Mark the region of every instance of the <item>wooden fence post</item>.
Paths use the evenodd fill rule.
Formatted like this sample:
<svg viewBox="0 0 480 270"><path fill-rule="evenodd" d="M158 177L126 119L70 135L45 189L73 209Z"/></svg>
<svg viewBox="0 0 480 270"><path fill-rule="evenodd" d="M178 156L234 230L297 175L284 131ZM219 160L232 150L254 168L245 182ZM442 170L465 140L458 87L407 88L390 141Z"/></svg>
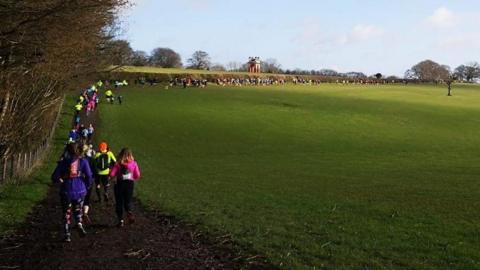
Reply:
<svg viewBox="0 0 480 270"><path fill-rule="evenodd" d="M26 169L27 171L28 165L27 152L26 154L25 152L24 157L24 165L22 174L25 173Z"/></svg>
<svg viewBox="0 0 480 270"><path fill-rule="evenodd" d="M12 179L14 175L15 167L15 156L11 156L10 172L9 180L10 179Z"/></svg>
<svg viewBox="0 0 480 270"><path fill-rule="evenodd" d="M55 134L55 130L60 120L66 95L63 95L57 113L56 117L47 136L35 149L28 152L20 153L15 153L9 156L0 157L0 185L7 180L12 180L19 176L25 176L31 173L31 168L39 161L45 157L46 150L48 149Z"/></svg>
<svg viewBox="0 0 480 270"><path fill-rule="evenodd" d="M16 167L15 176L18 176L22 166L22 154L20 153L16 156L18 156L17 164L16 164L17 166Z"/></svg>
<svg viewBox="0 0 480 270"><path fill-rule="evenodd" d="M7 173L7 168L8 158L6 155L3 159L2 170L2 179L1 177L2 182L5 182Z"/></svg>

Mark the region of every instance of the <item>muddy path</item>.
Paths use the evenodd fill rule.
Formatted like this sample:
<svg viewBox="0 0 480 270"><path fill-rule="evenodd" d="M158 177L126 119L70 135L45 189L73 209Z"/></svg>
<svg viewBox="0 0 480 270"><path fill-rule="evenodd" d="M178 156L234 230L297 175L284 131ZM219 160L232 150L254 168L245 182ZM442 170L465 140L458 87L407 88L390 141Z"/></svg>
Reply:
<svg viewBox="0 0 480 270"><path fill-rule="evenodd" d="M136 202L134 208L136 215L136 222L117 229L113 206L102 203L94 203L90 214L93 224L87 227L88 235L82 238L77 231L72 230L72 243L63 243L62 238L61 209L56 188L52 187L46 199L34 209L33 213L24 227L11 237L4 239L0 242L0 269L266 269L270 267L257 257L249 258L236 249L232 243L221 238L217 238L218 242L204 237L193 228L176 222L173 218L147 212Z"/></svg>

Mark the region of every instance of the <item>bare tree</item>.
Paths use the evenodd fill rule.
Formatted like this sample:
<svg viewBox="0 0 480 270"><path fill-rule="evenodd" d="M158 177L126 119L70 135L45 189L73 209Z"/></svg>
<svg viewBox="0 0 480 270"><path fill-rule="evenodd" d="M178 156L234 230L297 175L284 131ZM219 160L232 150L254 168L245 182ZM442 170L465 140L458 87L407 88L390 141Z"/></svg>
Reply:
<svg viewBox="0 0 480 270"><path fill-rule="evenodd" d="M409 70L407 71L405 76L410 79L416 79L424 81L434 81L436 82L440 81L444 81L450 76L449 67L447 66L441 65L433 61L429 60L425 60L415 65Z"/></svg>
<svg viewBox="0 0 480 270"><path fill-rule="evenodd" d="M157 66L165 68L179 68L183 66L181 59L181 57L178 53L173 50L169 48L157 48L152 51L152 53L150 59L150 63L155 66Z"/></svg>
<svg viewBox="0 0 480 270"><path fill-rule="evenodd" d="M210 60L210 56L206 52L202 51L195 51L190 59L188 59L189 64L189 68L196 69L209 69L211 64Z"/></svg>
<svg viewBox="0 0 480 270"><path fill-rule="evenodd" d="M476 62L472 62L464 65L461 65L455 69L454 73L456 77L460 80L466 80L467 82L471 82L476 79L480 77L480 65Z"/></svg>
<svg viewBox="0 0 480 270"><path fill-rule="evenodd" d="M0 15L2 19L0 26L0 155L5 156L17 149L34 146L36 142L44 139L52 121L52 116L60 104L63 93L69 89L75 89L82 85L78 81L92 80L97 71L105 68L109 62L104 58L102 52L116 30L115 22L118 9L127 4L127 0L84 0L80 1L52 0L24 0L20 1L1 1L0 6Z"/></svg>
<svg viewBox="0 0 480 270"><path fill-rule="evenodd" d="M335 77L333 76L337 76L340 74L336 71L331 69L323 69L319 71L319 75L326 76L330 76Z"/></svg>
<svg viewBox="0 0 480 270"><path fill-rule="evenodd" d="M243 64L239 62L234 61L227 63L227 70L232 71L240 71L242 67Z"/></svg>
<svg viewBox="0 0 480 270"><path fill-rule="evenodd" d="M222 72L227 70L222 64L216 63L214 64L210 67L211 72L212 71L222 71Z"/></svg>
<svg viewBox="0 0 480 270"><path fill-rule="evenodd" d="M273 58L269 58L262 62L262 66L261 68L262 72L267 73L282 73L281 66L281 65L277 60Z"/></svg>
<svg viewBox="0 0 480 270"><path fill-rule="evenodd" d="M114 40L106 42L103 46L102 52L105 58L113 65L121 66L124 65L130 65L133 63L134 53L133 49L131 47L129 42L125 40Z"/></svg>
<svg viewBox="0 0 480 270"><path fill-rule="evenodd" d="M138 51L138 50L133 52L132 63L132 65L137 66L147 66L149 63L149 58L148 54L144 51Z"/></svg>

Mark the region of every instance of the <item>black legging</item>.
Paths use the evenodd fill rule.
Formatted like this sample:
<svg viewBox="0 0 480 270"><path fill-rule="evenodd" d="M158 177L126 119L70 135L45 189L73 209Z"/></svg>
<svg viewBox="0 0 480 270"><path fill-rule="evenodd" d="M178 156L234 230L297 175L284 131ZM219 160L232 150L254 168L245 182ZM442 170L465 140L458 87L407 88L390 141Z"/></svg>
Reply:
<svg viewBox="0 0 480 270"><path fill-rule="evenodd" d="M104 188L104 197L107 201L108 197L108 193L110 184L109 181L108 175L96 175L95 179L97 198L98 196L98 200L101 200L101 188L102 184Z"/></svg>
<svg viewBox="0 0 480 270"><path fill-rule="evenodd" d="M116 210L117 216L119 220L123 220L123 215L125 209L126 213L131 212L131 201L133 196L134 186L134 182L129 180L118 180L114 187L115 198L116 204Z"/></svg>

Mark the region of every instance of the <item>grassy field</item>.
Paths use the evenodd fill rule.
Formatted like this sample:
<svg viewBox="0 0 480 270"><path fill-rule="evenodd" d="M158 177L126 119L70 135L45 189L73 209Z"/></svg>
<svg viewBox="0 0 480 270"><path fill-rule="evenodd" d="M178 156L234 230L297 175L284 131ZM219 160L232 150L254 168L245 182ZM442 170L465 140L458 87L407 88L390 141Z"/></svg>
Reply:
<svg viewBox="0 0 480 270"><path fill-rule="evenodd" d="M433 86L357 86L323 85L247 88L222 88L214 86L204 89L129 88L122 93L125 99L124 106L103 106L101 113L101 138L108 140L116 151L123 146L132 147L145 176L137 187L137 193L145 205L166 211L216 234L231 234L236 242L265 254L275 265L291 269L480 269L480 199L480 86L455 86L453 97L446 97L446 89Z"/></svg>

